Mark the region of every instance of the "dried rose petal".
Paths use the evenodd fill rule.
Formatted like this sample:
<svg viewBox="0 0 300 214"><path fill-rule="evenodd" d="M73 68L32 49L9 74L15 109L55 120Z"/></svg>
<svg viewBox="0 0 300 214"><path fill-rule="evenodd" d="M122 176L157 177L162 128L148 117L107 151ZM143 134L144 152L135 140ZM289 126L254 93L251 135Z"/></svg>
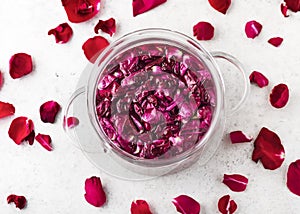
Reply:
<svg viewBox="0 0 300 214"><path fill-rule="evenodd" d="M276 86L272 89L272 91L270 95L270 102L272 106L276 108L280 108L284 107L287 103L289 99L289 90L286 84L280 84Z"/></svg>
<svg viewBox="0 0 300 214"><path fill-rule="evenodd" d="M233 144L236 143L249 142L253 140L253 138L251 137L246 136L242 131L232 131L234 132L230 132L230 137L231 141Z"/></svg>
<svg viewBox="0 0 300 214"><path fill-rule="evenodd" d="M30 145L33 143L35 133L34 132L34 125L32 121L26 117L18 117L13 120L11 124L8 132L9 136L15 143L19 145L24 141L28 141Z"/></svg>
<svg viewBox="0 0 300 214"><path fill-rule="evenodd" d="M253 39L259 35L262 29L262 25L256 21L254 20L247 22L245 26L245 32L248 38L252 38Z"/></svg>
<svg viewBox="0 0 300 214"><path fill-rule="evenodd" d="M251 83L254 83L261 88L267 86L269 84L269 80L261 73L257 71L254 71L250 74L249 78Z"/></svg>
<svg viewBox="0 0 300 214"><path fill-rule="evenodd" d="M214 28L210 23L206 22L200 22L195 25L194 24L193 31L193 35L199 40L209 40L213 38L214 34Z"/></svg>
<svg viewBox="0 0 300 214"><path fill-rule="evenodd" d="M109 45L109 43L104 37L100 36L96 36L94 37L89 39L83 44L82 48L87 59L92 63L94 63L95 62L97 58L103 50L105 48Z"/></svg>
<svg viewBox="0 0 300 214"><path fill-rule="evenodd" d="M288 9L292 10L294 12L300 11L300 1L298 0L284 0Z"/></svg>
<svg viewBox="0 0 300 214"><path fill-rule="evenodd" d="M177 211L183 214L199 214L200 212L200 205L197 201L190 197L186 195L180 195L172 200L172 202L175 206Z"/></svg>
<svg viewBox="0 0 300 214"><path fill-rule="evenodd" d="M32 57L29 55L25 53L18 53L14 55L13 55L10 60L9 63L9 70L10 76L14 79L20 78L32 72L33 66L32 61Z"/></svg>
<svg viewBox="0 0 300 214"><path fill-rule="evenodd" d="M0 90L2 88L3 84L3 75L1 71L0 72Z"/></svg>
<svg viewBox="0 0 300 214"><path fill-rule="evenodd" d="M289 166L287 174L287 186L291 192L299 196L300 196L300 159L299 159L294 162L292 162Z"/></svg>
<svg viewBox="0 0 300 214"><path fill-rule="evenodd" d="M78 118L74 117L68 117L64 123L67 123L63 125L67 125L68 128L73 128L79 124L79 122Z"/></svg>
<svg viewBox="0 0 300 214"><path fill-rule="evenodd" d="M104 20L99 20L99 21L95 27L94 30L97 35L100 29L101 30L106 33L110 35L111 37L116 31L116 23L114 18L110 18L110 19L103 21Z"/></svg>
<svg viewBox="0 0 300 214"><path fill-rule="evenodd" d="M21 209L25 208L25 207L27 203L27 201L25 197L24 196L20 196L12 194L7 197L7 202L8 204L12 202L14 202L17 208Z"/></svg>
<svg viewBox="0 0 300 214"><path fill-rule="evenodd" d="M283 38L279 37L274 37L272 38L271 38L268 40L268 44L269 43L274 46L277 47L278 47L282 44L283 40Z"/></svg>
<svg viewBox="0 0 300 214"><path fill-rule="evenodd" d="M216 10L224 14L226 14L226 13L228 9L231 4L231 0L208 0L209 4Z"/></svg>
<svg viewBox="0 0 300 214"><path fill-rule="evenodd" d="M132 3L133 11L133 15L134 17L145 12L150 10L166 2L168 0L133 0Z"/></svg>
<svg viewBox="0 0 300 214"><path fill-rule="evenodd" d="M15 112L15 108L12 104L8 103L5 103L0 101L0 118L3 118L14 114Z"/></svg>
<svg viewBox="0 0 300 214"><path fill-rule="evenodd" d="M52 151L51 141L52 141L50 136L48 135L40 134L40 133L35 137L36 141L38 141L46 150L51 151Z"/></svg>
<svg viewBox="0 0 300 214"><path fill-rule="evenodd" d="M280 6L281 10L281 14L282 13L284 17L289 17L289 15L287 13L288 8L286 4L285 3L281 3L281 8Z"/></svg>
<svg viewBox="0 0 300 214"><path fill-rule="evenodd" d="M95 176L92 177L85 180L85 191L86 191L85 195L84 195L87 202L96 207L101 207L106 201L106 195L103 189L100 178Z"/></svg>
<svg viewBox="0 0 300 214"><path fill-rule="evenodd" d="M218 207L219 211L223 214L230 214L234 213L237 209L237 205L234 200L231 200L229 195L224 195L226 196L221 197L218 202Z"/></svg>
<svg viewBox="0 0 300 214"><path fill-rule="evenodd" d="M69 25L68 23L62 23L55 28L48 31L48 35L54 35L56 40L56 43L61 43L59 44L67 43L69 41L73 34L73 30L72 29Z"/></svg>
<svg viewBox="0 0 300 214"><path fill-rule="evenodd" d="M45 123L54 123L57 114L61 108L59 104L55 101L48 101L46 102L40 106L40 116L41 120Z"/></svg>
<svg viewBox="0 0 300 214"><path fill-rule="evenodd" d="M131 214L152 214L152 212L150 210L148 203L144 200L136 200L132 202L131 207Z"/></svg>
<svg viewBox="0 0 300 214"><path fill-rule="evenodd" d="M263 163L264 168L272 170L279 168L282 164L285 158L285 151L280 139L278 135L275 133L264 127L260 130L260 131L254 143L254 149L252 155L252 160L256 162L256 164L259 160Z"/></svg>
<svg viewBox="0 0 300 214"><path fill-rule="evenodd" d="M237 192L241 192L245 190L247 186L248 182L248 180L245 176L237 174L234 174L230 175L224 174L223 181L224 184L228 186L231 190Z"/></svg>

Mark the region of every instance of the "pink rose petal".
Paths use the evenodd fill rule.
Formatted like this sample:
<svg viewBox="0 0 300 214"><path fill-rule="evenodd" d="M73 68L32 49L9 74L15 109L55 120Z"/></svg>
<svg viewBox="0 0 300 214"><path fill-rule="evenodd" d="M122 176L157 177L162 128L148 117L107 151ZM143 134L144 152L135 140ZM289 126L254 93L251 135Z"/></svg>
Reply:
<svg viewBox="0 0 300 214"><path fill-rule="evenodd" d="M269 80L261 73L257 71L253 71L250 75L249 78L251 83L255 83L258 87L262 88L268 85L269 84Z"/></svg>
<svg viewBox="0 0 300 214"><path fill-rule="evenodd" d="M40 133L35 137L36 141L38 141L46 150L51 151L52 151L51 141L52 143L52 141L50 136L48 135L40 134Z"/></svg>
<svg viewBox="0 0 300 214"><path fill-rule="evenodd" d="M289 166L287 174L287 186L291 192L299 196L300 196L300 159L299 159L294 162L292 162Z"/></svg>
<svg viewBox="0 0 300 214"><path fill-rule="evenodd" d="M13 115L15 112L15 108L12 104L3 102L0 101L0 118L2 118Z"/></svg>
<svg viewBox="0 0 300 214"><path fill-rule="evenodd" d="M199 40L209 40L213 38L214 36L214 28L210 23L206 22L200 22L195 25L194 24L193 31L193 35Z"/></svg>
<svg viewBox="0 0 300 214"><path fill-rule="evenodd" d="M233 144L237 143L250 142L254 139L251 137L246 136L242 131L232 131L234 132L230 132L230 137L231 141Z"/></svg>
<svg viewBox="0 0 300 214"><path fill-rule="evenodd" d="M13 55L10 60L9 63L9 70L10 76L14 79L20 78L32 72L33 69L32 58L31 56L25 53L18 53L14 55Z"/></svg>
<svg viewBox="0 0 300 214"><path fill-rule="evenodd" d="M237 192L241 192L245 190L247 186L248 182L248 180L245 176L237 174L234 174L230 175L224 174L223 181L224 184L228 186L231 190Z"/></svg>
<svg viewBox="0 0 300 214"><path fill-rule="evenodd" d="M280 139L278 135L275 133L264 127L260 130L260 131L254 143L254 149L252 155L252 160L257 163L260 160L263 165L265 169L275 170L281 166L285 158L285 151Z"/></svg>
<svg viewBox="0 0 300 214"><path fill-rule="evenodd" d="M226 13L228 9L231 4L231 0L208 0L209 4L216 10L224 14L226 14Z"/></svg>
<svg viewBox="0 0 300 214"><path fill-rule="evenodd" d="M271 93L270 96L270 102L272 106L276 108L280 108L284 107L287 103L289 99L289 90L287 86L288 85L282 84L278 84L280 85L277 85L273 88Z"/></svg>
<svg viewBox="0 0 300 214"><path fill-rule="evenodd" d="M262 25L256 21L254 20L247 22L245 26L245 32L248 38L252 38L253 39L259 35L262 29Z"/></svg>
<svg viewBox="0 0 300 214"><path fill-rule="evenodd" d="M200 212L200 205L197 201L190 197L186 195L180 195L172 200L172 203L175 205L176 209L179 213L186 214L199 214Z"/></svg>
<svg viewBox="0 0 300 214"><path fill-rule="evenodd" d="M218 207L219 211L223 214L233 214L237 209L237 205L234 200L231 200L229 195L224 195L226 196L221 197L218 202Z"/></svg>
<svg viewBox="0 0 300 214"><path fill-rule="evenodd" d="M288 9L293 10L291 11L296 12L300 11L300 0L284 0Z"/></svg>
<svg viewBox="0 0 300 214"><path fill-rule="evenodd" d="M68 117L68 118L64 120L64 126L67 126L69 128L73 128L79 124L79 122L78 118L74 117Z"/></svg>
<svg viewBox="0 0 300 214"><path fill-rule="evenodd" d="M20 196L12 194L7 197L7 202L8 204L12 202L14 202L17 208L21 209L25 208L25 207L27 203L27 201L25 197L24 196Z"/></svg>
<svg viewBox="0 0 300 214"><path fill-rule="evenodd" d="M132 202L131 207L131 214L152 214L152 212L150 210L148 203L144 200L136 200Z"/></svg>
<svg viewBox="0 0 300 214"><path fill-rule="evenodd" d="M288 8L286 4L285 3L281 3L281 8L280 6L281 12L282 13L284 17L289 17L289 15L287 13Z"/></svg>
<svg viewBox="0 0 300 214"><path fill-rule="evenodd" d="M0 70L0 90L2 88L3 84L3 78L4 80L2 72Z"/></svg>
<svg viewBox="0 0 300 214"><path fill-rule="evenodd" d="M150 10L168 1L166 0L133 0L132 3L133 11L133 15L134 17L145 12Z"/></svg>
<svg viewBox="0 0 300 214"><path fill-rule="evenodd" d="M111 37L116 31L116 23L114 18L110 18L110 19L103 21L104 20L99 20L99 21L95 27L94 30L97 35L99 31L100 30L110 35Z"/></svg>
<svg viewBox="0 0 300 214"><path fill-rule="evenodd" d="M274 37L272 38L271 38L268 40L268 44L269 43L274 46L277 47L278 47L282 44L283 40L283 38L279 37Z"/></svg>
<svg viewBox="0 0 300 214"><path fill-rule="evenodd" d="M19 145L24 141L28 141L30 145L32 145L34 138L35 135L34 130L34 125L32 121L26 117L18 117L13 120L11 124L8 132L9 136L15 143Z"/></svg>
<svg viewBox="0 0 300 214"><path fill-rule="evenodd" d="M73 30L72 29L69 25L68 23L62 23L55 28L48 31L48 35L54 35L55 37L56 43L63 44L63 43L67 43L69 41L73 34Z"/></svg>
<svg viewBox="0 0 300 214"><path fill-rule="evenodd" d="M40 116L41 120L45 123L54 123L55 121L56 116L58 112L59 112L61 108L59 104L55 101L48 101L44 103L40 106Z"/></svg>
<svg viewBox="0 0 300 214"><path fill-rule="evenodd" d="M100 207L105 204L106 200L106 195L103 189L100 178L95 176L92 177L85 180L85 191L86 191L85 195L84 195L87 202L96 207Z"/></svg>
<svg viewBox="0 0 300 214"><path fill-rule="evenodd" d="M94 63L95 62L97 58L103 50L104 49L109 45L109 43L104 37L100 36L96 36L94 37L89 39L83 44L82 48L87 59L92 63Z"/></svg>

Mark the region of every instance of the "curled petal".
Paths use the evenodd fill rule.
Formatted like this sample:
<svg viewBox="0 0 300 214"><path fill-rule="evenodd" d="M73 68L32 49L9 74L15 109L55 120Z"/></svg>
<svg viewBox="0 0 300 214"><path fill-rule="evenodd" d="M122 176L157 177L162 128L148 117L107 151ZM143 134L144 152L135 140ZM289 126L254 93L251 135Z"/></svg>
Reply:
<svg viewBox="0 0 300 214"><path fill-rule="evenodd" d="M100 178L95 176L92 177L85 180L85 191L86 191L85 195L84 195L87 202L96 207L101 207L106 201L106 195L103 189Z"/></svg>
<svg viewBox="0 0 300 214"><path fill-rule="evenodd" d="M254 143L254 149L252 155L252 160L256 162L256 164L259 160L263 163L264 168L272 170L279 168L282 164L285 158L285 151L280 139L278 135L275 133L264 127L260 130L260 131Z"/></svg>
<svg viewBox="0 0 300 214"><path fill-rule="evenodd" d="M29 141L29 145L33 143L34 135L34 125L32 121L26 117L18 117L13 120L11 124L8 132L9 136L15 143L19 145L24 141Z"/></svg>
<svg viewBox="0 0 300 214"><path fill-rule="evenodd" d="M97 35L99 31L100 30L110 35L111 37L116 31L116 23L114 18L110 18L110 19L103 21L104 20L99 20L99 21L95 27L94 30Z"/></svg>
<svg viewBox="0 0 300 214"><path fill-rule="evenodd" d="M267 86L269 84L269 80L261 73L257 71L254 71L250 74L249 78L251 83L254 83L261 88Z"/></svg>
<svg viewBox="0 0 300 214"><path fill-rule="evenodd" d="M231 200L229 195L224 195L226 196L221 197L218 202L218 207L219 211L223 214L233 214L237 209L237 205L234 200Z"/></svg>
<svg viewBox="0 0 300 214"><path fill-rule="evenodd" d="M287 186L291 192L299 196L300 196L300 159L299 159L294 162L292 162L289 166L287 174Z"/></svg>
<svg viewBox="0 0 300 214"><path fill-rule="evenodd" d="M248 38L252 38L253 39L259 35L262 29L262 25L256 21L254 20L247 22L245 26L245 32Z"/></svg>
<svg viewBox="0 0 300 214"><path fill-rule="evenodd" d="M231 190L237 192L241 192L245 190L247 186L248 182L248 180L245 176L237 174L234 174L230 175L224 174L223 181L224 184L228 186Z"/></svg>
<svg viewBox="0 0 300 214"><path fill-rule="evenodd" d="M59 112L61 108L59 104L55 101L48 101L46 102L40 106L40 116L41 120L45 123L54 123L55 121L56 116L58 112Z"/></svg>
<svg viewBox="0 0 300 214"><path fill-rule="evenodd" d="M152 214L152 212L150 210L148 203L144 200L136 200L132 202L131 207L131 214Z"/></svg>
<svg viewBox="0 0 300 214"><path fill-rule="evenodd" d="M289 90L286 84L280 84L276 86L272 89L272 91L270 95L270 102L272 106L276 108L280 108L284 107L287 103L289 99Z"/></svg>
<svg viewBox="0 0 300 214"><path fill-rule="evenodd" d="M25 197L24 196L20 196L12 194L7 197L7 202L8 204L12 202L14 202L17 208L21 209L25 208L25 207L27 203L27 201Z"/></svg>
<svg viewBox="0 0 300 214"><path fill-rule="evenodd" d="M10 76L14 79L20 78L32 72L33 69L32 58L31 56L25 53L18 53L14 55L13 55L10 60L9 63L9 70Z"/></svg>
<svg viewBox="0 0 300 214"><path fill-rule="evenodd" d="M224 14L226 14L226 13L228 9L231 4L231 0L208 0L209 4L216 10Z"/></svg>
<svg viewBox="0 0 300 214"><path fill-rule="evenodd" d="M254 139L251 137L246 136L242 131L232 131L234 132L230 132L230 136L231 142L234 144L235 143L250 142Z"/></svg>
<svg viewBox="0 0 300 214"><path fill-rule="evenodd" d="M0 90L2 88L3 84L3 75L1 71L0 72Z"/></svg>
<svg viewBox="0 0 300 214"><path fill-rule="evenodd" d="M272 38L271 38L268 40L268 44L269 43L274 46L277 47L278 47L282 44L283 40L283 38L279 37L274 37Z"/></svg>
<svg viewBox="0 0 300 214"><path fill-rule="evenodd" d="M193 35L199 40L209 40L213 38L214 34L214 28L210 23L206 22L200 22L195 25L194 24L193 31Z"/></svg>
<svg viewBox="0 0 300 214"><path fill-rule="evenodd" d="M50 136L48 135L41 134L39 133L35 138L46 150L51 151L52 151L51 141L52 141Z"/></svg>
<svg viewBox="0 0 300 214"><path fill-rule="evenodd" d="M282 13L284 17L289 17L289 15L287 13L288 8L286 4L287 3L281 3L281 8L280 6L281 12Z"/></svg>
<svg viewBox="0 0 300 214"><path fill-rule="evenodd" d="M73 34L73 30L72 29L69 25L68 23L62 23L55 28L48 31L48 35L54 35L56 40L56 43L61 43L59 44L67 43L69 41Z"/></svg>
<svg viewBox="0 0 300 214"><path fill-rule="evenodd" d="M183 214L199 214L200 212L200 205L197 201L190 197L186 195L180 195L172 200L172 202L175 206L177 211Z"/></svg>
<svg viewBox="0 0 300 214"><path fill-rule="evenodd" d="M133 0L132 3L133 11L133 15L134 17L145 12L150 10L166 2L168 0Z"/></svg>
<svg viewBox="0 0 300 214"><path fill-rule="evenodd" d="M89 39L83 44L82 48L87 59L92 63L94 63L95 62L97 58L103 50L104 49L109 45L109 43L104 37L100 36L96 36L94 37Z"/></svg>
<svg viewBox="0 0 300 214"><path fill-rule="evenodd" d="M3 118L14 114L15 112L15 108L12 104L3 102L0 101L0 118Z"/></svg>
<svg viewBox="0 0 300 214"><path fill-rule="evenodd" d="M69 118L65 118L64 123L64 127L67 126L69 128L73 128L79 124L79 122L78 118L74 117L67 117Z"/></svg>
<svg viewBox="0 0 300 214"><path fill-rule="evenodd" d="M293 10L291 11L296 12L300 11L300 1L298 0L284 0L288 9Z"/></svg>

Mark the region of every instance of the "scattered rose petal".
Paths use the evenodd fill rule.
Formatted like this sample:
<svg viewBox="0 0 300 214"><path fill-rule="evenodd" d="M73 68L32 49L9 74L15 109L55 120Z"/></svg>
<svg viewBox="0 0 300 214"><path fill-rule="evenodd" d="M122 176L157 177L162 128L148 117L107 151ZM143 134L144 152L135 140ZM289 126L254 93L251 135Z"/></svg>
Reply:
<svg viewBox="0 0 300 214"><path fill-rule="evenodd" d="M245 32L248 38L252 38L253 39L259 35L262 29L262 25L256 21L254 20L247 22L245 26Z"/></svg>
<svg viewBox="0 0 300 214"><path fill-rule="evenodd" d="M216 10L224 14L226 14L226 13L228 9L231 4L231 0L208 0L210 5Z"/></svg>
<svg viewBox="0 0 300 214"><path fill-rule="evenodd" d="M131 207L131 214L152 214L152 212L150 210L148 203L144 200L136 200L132 202Z"/></svg>
<svg viewBox="0 0 300 214"><path fill-rule="evenodd" d="M226 196L221 197L218 202L218 207L219 211L223 214L230 214L234 213L237 209L237 205L234 200L231 200L229 195L224 195Z"/></svg>
<svg viewBox="0 0 300 214"><path fill-rule="evenodd" d="M25 208L27 201L25 197L23 196L19 196L12 194L7 197L7 202L8 204L12 202L14 202L17 208L21 209Z"/></svg>
<svg viewBox="0 0 300 214"><path fill-rule="evenodd" d="M73 34L73 31L71 27L70 27L68 23L62 23L55 28L48 31L48 35L54 35L55 37L56 43L61 43L59 44L67 43L69 41Z"/></svg>
<svg viewBox="0 0 300 214"><path fill-rule="evenodd" d="M252 155L252 160L256 162L256 163L260 160L264 167L264 168L272 170L279 168L282 164L285 158L285 151L280 139L278 135L275 133L264 127L263 127L260 131L254 143L254 149Z"/></svg>
<svg viewBox="0 0 300 214"><path fill-rule="evenodd" d="M64 126L67 126L69 128L73 128L79 124L79 122L78 118L74 117L68 117L68 118L64 120Z"/></svg>
<svg viewBox="0 0 300 214"><path fill-rule="evenodd" d="M133 11L133 15L134 17L145 12L150 10L168 1L166 0L133 0L132 3Z"/></svg>
<svg viewBox="0 0 300 214"><path fill-rule="evenodd" d="M287 186L291 192L299 196L300 196L300 159L299 159L294 162L292 162L289 166L287 174Z"/></svg>
<svg viewBox="0 0 300 214"><path fill-rule="evenodd" d="M9 63L9 70L10 76L14 79L20 78L32 72L33 66L32 61L32 57L29 55L25 53L18 53L14 55L13 55L10 60Z"/></svg>
<svg viewBox="0 0 300 214"><path fill-rule="evenodd" d="M282 44L283 40L283 38L279 37L274 37L272 38L271 38L268 40L268 44L269 43L274 46L277 47L278 47Z"/></svg>
<svg viewBox="0 0 300 214"><path fill-rule="evenodd" d="M52 151L51 141L52 143L52 141L50 136L48 135L41 134L39 133L35 138L46 150L51 151Z"/></svg>
<svg viewBox="0 0 300 214"><path fill-rule="evenodd" d="M281 13L282 13L284 17L289 17L289 15L287 13L288 8L286 4L285 3L281 3Z"/></svg>
<svg viewBox="0 0 300 214"><path fill-rule="evenodd" d="M106 201L106 195L103 189L100 178L95 176L92 177L85 180L85 191L86 191L85 195L84 195L87 202L96 207L101 207Z"/></svg>
<svg viewBox="0 0 300 214"><path fill-rule="evenodd" d="M293 10L291 11L296 12L300 11L300 1L298 0L284 0L288 9Z"/></svg>
<svg viewBox="0 0 300 214"><path fill-rule="evenodd" d="M206 22L200 22L195 25L194 24L193 31L193 35L199 40L209 40L213 38L214 34L214 28L210 23Z"/></svg>
<svg viewBox="0 0 300 214"><path fill-rule="evenodd" d="M2 88L3 84L3 75L1 71L0 72L0 90Z"/></svg>
<svg viewBox="0 0 300 214"><path fill-rule="evenodd" d="M183 214L199 214L200 212L200 205L197 201L190 197L186 195L180 195L172 200L172 202L175 206L177 211Z"/></svg>
<svg viewBox="0 0 300 214"><path fill-rule="evenodd" d="M238 143L246 142L250 142L254 139L251 137L249 137L245 135L242 131L232 131L234 132L230 132L230 137L231 141L233 144Z"/></svg>
<svg viewBox="0 0 300 214"><path fill-rule="evenodd" d="M248 180L245 176L237 174L234 174L230 175L224 174L223 181L224 184L228 186L231 190L237 192L241 192L245 190L247 186L248 182Z"/></svg>
<svg viewBox="0 0 300 214"><path fill-rule="evenodd" d="M104 49L109 45L109 43L104 37L100 36L96 36L94 37L89 39L83 44L82 48L87 59L92 63L94 63L95 62L97 58L103 50Z"/></svg>
<svg viewBox="0 0 300 214"><path fill-rule="evenodd" d="M116 31L116 23L114 18L110 18L110 19L103 21L104 20L99 20L99 21L95 27L94 30L97 35L99 31L100 30L110 35L111 37Z"/></svg>
<svg viewBox="0 0 300 214"><path fill-rule="evenodd" d="M46 102L40 106L40 116L41 120L45 123L54 123L55 121L56 116L60 109L61 108L59 104L55 101L48 101Z"/></svg>
<svg viewBox="0 0 300 214"><path fill-rule="evenodd" d="M3 118L14 114L15 112L15 108L12 104L3 102L0 101L0 118Z"/></svg>
<svg viewBox="0 0 300 214"><path fill-rule="evenodd" d="M249 78L251 83L254 83L261 88L267 86L269 84L269 80L261 73L257 71L254 71L250 74Z"/></svg>
<svg viewBox="0 0 300 214"><path fill-rule="evenodd" d="M30 145L32 145L34 138L35 135L34 130L34 125L32 121L26 117L18 117L14 119L11 124L8 132L9 136L15 143L19 145L24 141L28 141Z"/></svg>
<svg viewBox="0 0 300 214"><path fill-rule="evenodd" d="M280 108L284 107L287 103L289 98L289 90L286 84L280 84L276 86L272 89L272 91L270 95L270 102L272 106L276 108Z"/></svg>
<svg viewBox="0 0 300 214"><path fill-rule="evenodd" d="M99 12L100 8L100 1L102 0L61 0L68 17L69 21L74 23L78 23L86 21L92 18Z"/></svg>

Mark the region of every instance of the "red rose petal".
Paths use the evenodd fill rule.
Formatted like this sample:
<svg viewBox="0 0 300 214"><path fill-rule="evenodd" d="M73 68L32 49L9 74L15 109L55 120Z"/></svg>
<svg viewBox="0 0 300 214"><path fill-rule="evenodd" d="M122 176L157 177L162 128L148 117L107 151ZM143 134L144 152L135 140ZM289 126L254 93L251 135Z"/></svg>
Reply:
<svg viewBox="0 0 300 214"><path fill-rule="evenodd" d="M214 34L214 28L210 23L206 22L200 22L195 25L194 24L193 31L193 35L199 40L209 40L213 38Z"/></svg>
<svg viewBox="0 0 300 214"><path fill-rule="evenodd" d="M32 57L29 55L25 53L18 53L14 55L13 55L10 60L9 63L9 70L10 76L14 79L20 78L32 72L33 66L32 61Z"/></svg>
<svg viewBox="0 0 300 214"><path fill-rule="evenodd" d="M63 125L67 125L68 128L73 128L79 124L79 122L78 118L74 117L68 117L66 121L66 124Z"/></svg>
<svg viewBox="0 0 300 214"><path fill-rule="evenodd" d="M251 83L254 83L261 88L267 86L269 84L269 80L261 73L257 71L254 71L250 74L249 78Z"/></svg>
<svg viewBox="0 0 300 214"><path fill-rule="evenodd" d="M284 17L289 17L289 15L287 13L288 8L286 4L284 3L282 3L281 6L281 13L282 13Z"/></svg>
<svg viewBox="0 0 300 214"><path fill-rule="evenodd" d="M144 200L136 200L132 202L131 207L131 214L152 214L152 212L150 210L148 203Z"/></svg>
<svg viewBox="0 0 300 214"><path fill-rule="evenodd" d="M237 209L237 205L234 200L231 200L229 195L224 195L226 196L221 197L218 202L218 207L219 211L223 214L230 214L234 213Z"/></svg>
<svg viewBox="0 0 300 214"><path fill-rule="evenodd" d="M282 164L285 158L285 151L280 139L278 135L275 133L264 127L260 130L260 131L254 143L254 150L252 154L252 160L256 162L256 164L259 160L263 163L264 168L272 170L279 168Z"/></svg>
<svg viewBox="0 0 300 214"><path fill-rule="evenodd" d="M287 186L291 192L299 196L300 196L300 159L299 159L294 162L292 162L289 166L287 174Z"/></svg>
<svg viewBox="0 0 300 214"><path fill-rule="evenodd" d="M224 174L223 181L224 184L228 186L231 190L237 192L241 192L245 190L247 186L248 182L248 180L245 176L237 174L234 174L230 175Z"/></svg>
<svg viewBox="0 0 300 214"><path fill-rule="evenodd" d="M41 120L45 123L54 123L57 114L61 108L59 104L55 101L48 101L46 102L40 106L40 116Z"/></svg>
<svg viewBox="0 0 300 214"><path fill-rule="evenodd" d="M200 205L197 201L190 197L186 195L180 195L172 200L172 202L175 206L177 211L183 214L199 214L200 212Z"/></svg>
<svg viewBox="0 0 300 214"><path fill-rule="evenodd" d="M247 22L245 26L245 32L248 38L252 38L253 39L259 35L262 29L262 25L256 21L254 20Z"/></svg>
<svg viewBox="0 0 300 214"><path fill-rule="evenodd" d="M78 23L86 21L90 19L96 15L99 12L100 8L100 1L102 0L61 0L68 17L69 21L74 23Z"/></svg>
<svg viewBox="0 0 300 214"><path fill-rule="evenodd" d="M14 114L15 112L15 108L12 104L3 102L0 101L0 118L3 118Z"/></svg>
<svg viewBox="0 0 300 214"><path fill-rule="evenodd" d="M103 189L100 178L95 176L92 177L85 180L85 191L86 191L85 195L84 195L87 202L96 207L101 207L106 201L106 195Z"/></svg>
<svg viewBox="0 0 300 214"><path fill-rule="evenodd" d="M52 151L51 141L52 143L52 141L50 136L48 135L41 134L39 133L35 138L46 150L51 151Z"/></svg>
<svg viewBox="0 0 300 214"><path fill-rule="evenodd" d="M276 86L272 89L272 91L270 95L270 102L272 106L276 108L280 108L284 107L287 103L289 99L289 90L286 84L280 84Z"/></svg>
<svg viewBox="0 0 300 214"><path fill-rule="evenodd" d="M95 62L97 58L103 50L105 48L109 45L109 43L104 37L100 36L96 36L94 37L89 39L83 44L82 48L87 59L92 63L94 63Z"/></svg>
<svg viewBox="0 0 300 214"><path fill-rule="evenodd" d="M3 84L3 75L1 71L0 72L0 90L2 88Z"/></svg>
<svg viewBox="0 0 300 214"><path fill-rule="evenodd" d="M94 30L97 35L98 33L98 31L101 30L106 33L110 35L111 37L116 31L116 23L114 18L110 18L110 19L103 21L104 20L99 20L99 21L95 27Z"/></svg>
<svg viewBox="0 0 300 214"><path fill-rule="evenodd" d="M268 40L268 44L269 43L274 46L277 47L278 47L282 44L283 40L283 38L279 37L274 37L272 38L271 38Z"/></svg>
<svg viewBox="0 0 300 214"><path fill-rule="evenodd" d="M292 10L294 12L300 11L300 0L284 0L288 9Z"/></svg>
<svg viewBox="0 0 300 214"><path fill-rule="evenodd" d="M34 135L34 125L32 121L26 117L18 117L13 120L11 124L8 132L9 136L15 143L19 145L24 141L29 141L30 145L31 144L33 143Z"/></svg>
<svg viewBox="0 0 300 214"><path fill-rule="evenodd" d="M12 202L14 202L17 208L21 209L25 208L27 201L25 197L23 196L19 196L12 194L7 197L7 202L8 204Z"/></svg>
<svg viewBox="0 0 300 214"><path fill-rule="evenodd" d="M73 34L73 31L71 27L70 27L68 23L62 23L55 28L48 31L48 35L54 35L55 37L56 43L61 43L59 44L67 43L69 41Z"/></svg>
<svg viewBox="0 0 300 214"><path fill-rule="evenodd" d="M238 143L249 142L253 140L253 138L251 137L246 136L242 131L232 131L234 132L230 132L230 137L231 141L233 144Z"/></svg>
<svg viewBox="0 0 300 214"><path fill-rule="evenodd" d="M226 13L228 9L231 4L231 0L208 0L210 5L216 10L224 14L226 14Z"/></svg>
<svg viewBox="0 0 300 214"><path fill-rule="evenodd" d="M145 12L150 10L168 1L166 0L133 0L132 3L133 11L133 15L134 17Z"/></svg>

